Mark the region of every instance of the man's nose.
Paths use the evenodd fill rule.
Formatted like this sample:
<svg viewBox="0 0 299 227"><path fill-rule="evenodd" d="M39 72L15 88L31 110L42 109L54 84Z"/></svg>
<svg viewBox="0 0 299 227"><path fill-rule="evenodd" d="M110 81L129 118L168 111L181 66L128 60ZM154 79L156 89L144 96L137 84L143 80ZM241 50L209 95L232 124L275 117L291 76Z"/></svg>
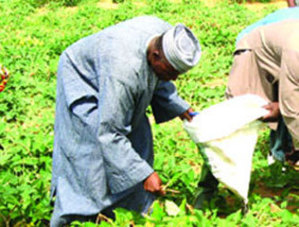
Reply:
<svg viewBox="0 0 299 227"><path fill-rule="evenodd" d="M175 81L178 77L177 73L176 75L174 75L170 78Z"/></svg>

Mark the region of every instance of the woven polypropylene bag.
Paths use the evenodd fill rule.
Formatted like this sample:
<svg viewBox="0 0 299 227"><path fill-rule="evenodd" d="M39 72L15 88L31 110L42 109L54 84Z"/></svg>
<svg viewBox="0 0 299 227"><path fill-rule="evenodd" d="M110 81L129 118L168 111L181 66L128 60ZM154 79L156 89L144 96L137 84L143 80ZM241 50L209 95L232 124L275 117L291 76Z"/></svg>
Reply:
<svg viewBox="0 0 299 227"><path fill-rule="evenodd" d="M217 179L241 197L247 205L247 200L251 169L252 157L258 136L258 131L264 124L256 120L269 112L262 107L268 103L259 96L249 94L247 95L239 96L212 106L202 111L199 115L195 116L191 122L185 121L183 126L194 142L203 148L202 152L206 158L213 174Z"/></svg>

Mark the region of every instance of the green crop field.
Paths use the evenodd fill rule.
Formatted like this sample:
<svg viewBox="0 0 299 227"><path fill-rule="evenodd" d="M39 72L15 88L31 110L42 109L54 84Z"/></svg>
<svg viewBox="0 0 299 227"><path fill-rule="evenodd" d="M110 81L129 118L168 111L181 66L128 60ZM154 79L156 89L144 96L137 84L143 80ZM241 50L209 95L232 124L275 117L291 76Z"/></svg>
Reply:
<svg viewBox="0 0 299 227"><path fill-rule="evenodd" d="M175 82L181 96L192 104L194 110L199 111L224 99L225 88L232 61L232 55L237 34L248 25L279 8L287 7L285 1L264 1L249 4L244 1L172 0L118 0L112 1L84 0L0 0L0 63L8 69L11 75L6 88L0 95L0 226L48 226L52 210L49 198L53 146L57 64L60 55L65 48L77 40L123 20L142 15L155 15L173 24L181 22L190 27L199 38L203 52L200 62L195 68L183 75ZM268 166L266 158L269 149L268 138L268 129L261 131L254 155L249 197L249 211L244 217L241 212L241 201L221 185L220 194L227 200L227 204L217 205L210 211L201 211L193 208L192 203L203 160L197 148L183 129L181 120L177 119L159 126L151 121L154 136L155 160L154 166L162 179L167 191L167 195L158 199L153 205L153 212L145 217L120 209L116 211L116 221L108 220L98 223L99 226L248 226L289 226L299 226L299 199L298 172L287 167L285 172L281 172L281 164ZM92 223L81 224L77 222L72 226L97 226ZM148 114L152 120L150 108Z"/></svg>

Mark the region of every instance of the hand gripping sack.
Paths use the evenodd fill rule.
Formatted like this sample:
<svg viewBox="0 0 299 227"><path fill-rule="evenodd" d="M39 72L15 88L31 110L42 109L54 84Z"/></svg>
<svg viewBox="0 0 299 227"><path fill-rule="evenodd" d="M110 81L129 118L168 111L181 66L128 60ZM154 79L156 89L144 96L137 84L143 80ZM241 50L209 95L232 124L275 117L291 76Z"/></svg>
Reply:
<svg viewBox="0 0 299 227"><path fill-rule="evenodd" d="M262 123L256 120L269 112L261 107L267 104L265 100L256 95L247 94L247 95L238 96L222 102L205 109L193 118L191 122L185 121L183 126L191 138L198 146L203 147L202 152L208 163L214 176L221 182L243 199L245 204L249 201L247 199L250 180L251 166L252 158L258 135L258 130L262 127Z"/></svg>

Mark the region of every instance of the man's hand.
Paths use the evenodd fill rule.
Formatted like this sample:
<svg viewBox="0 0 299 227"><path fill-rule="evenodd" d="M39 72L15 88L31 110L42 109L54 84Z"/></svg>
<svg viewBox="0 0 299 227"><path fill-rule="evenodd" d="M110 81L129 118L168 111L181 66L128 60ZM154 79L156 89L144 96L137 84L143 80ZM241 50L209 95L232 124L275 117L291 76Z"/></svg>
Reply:
<svg viewBox="0 0 299 227"><path fill-rule="evenodd" d="M184 120L185 119L189 121L189 123L192 119L192 116L189 114L193 112L192 108L189 108L188 110L179 116L181 120Z"/></svg>
<svg viewBox="0 0 299 227"><path fill-rule="evenodd" d="M149 177L145 179L144 184L143 182L144 188L145 190L150 192L154 194L163 195L165 195L166 194L162 186L162 182L160 178L156 172L153 172Z"/></svg>
<svg viewBox="0 0 299 227"><path fill-rule="evenodd" d="M261 120L265 122L273 122L277 121L280 115L279 104L278 102L274 102L270 103L262 107L265 108L267 110L269 110L269 114L268 114L264 116L263 116Z"/></svg>

